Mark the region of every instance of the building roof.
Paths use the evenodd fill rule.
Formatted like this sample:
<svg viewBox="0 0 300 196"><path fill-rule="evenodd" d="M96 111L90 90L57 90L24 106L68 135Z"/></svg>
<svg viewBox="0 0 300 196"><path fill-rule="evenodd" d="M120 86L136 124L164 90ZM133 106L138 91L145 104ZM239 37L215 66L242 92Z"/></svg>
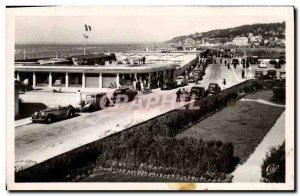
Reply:
<svg viewBox="0 0 300 196"><path fill-rule="evenodd" d="M72 56L72 58L85 59L90 59L101 58L110 57L113 55L99 54L91 54L87 55L78 55Z"/></svg>

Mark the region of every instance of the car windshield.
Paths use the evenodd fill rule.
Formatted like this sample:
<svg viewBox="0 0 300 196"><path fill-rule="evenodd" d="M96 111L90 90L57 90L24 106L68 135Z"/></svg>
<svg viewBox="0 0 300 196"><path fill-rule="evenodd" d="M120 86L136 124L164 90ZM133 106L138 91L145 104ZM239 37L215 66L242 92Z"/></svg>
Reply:
<svg viewBox="0 0 300 196"><path fill-rule="evenodd" d="M95 98L95 95L87 95L86 98L88 99Z"/></svg>
<svg viewBox="0 0 300 196"><path fill-rule="evenodd" d="M50 104L52 105L48 105L47 108L50 109L57 109L61 107L60 105L56 104Z"/></svg>
<svg viewBox="0 0 300 196"><path fill-rule="evenodd" d="M124 91L122 90L116 90L115 93L122 93Z"/></svg>

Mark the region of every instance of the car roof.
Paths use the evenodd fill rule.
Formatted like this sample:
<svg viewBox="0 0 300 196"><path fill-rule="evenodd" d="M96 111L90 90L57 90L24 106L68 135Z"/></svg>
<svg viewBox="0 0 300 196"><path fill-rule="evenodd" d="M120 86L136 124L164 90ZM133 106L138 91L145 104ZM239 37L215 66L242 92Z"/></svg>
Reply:
<svg viewBox="0 0 300 196"><path fill-rule="evenodd" d="M195 86L190 89L204 89L204 87L199 87Z"/></svg>
<svg viewBox="0 0 300 196"><path fill-rule="evenodd" d="M106 93L101 92L103 93L97 93L89 92L87 93L82 93L85 95L106 95Z"/></svg>

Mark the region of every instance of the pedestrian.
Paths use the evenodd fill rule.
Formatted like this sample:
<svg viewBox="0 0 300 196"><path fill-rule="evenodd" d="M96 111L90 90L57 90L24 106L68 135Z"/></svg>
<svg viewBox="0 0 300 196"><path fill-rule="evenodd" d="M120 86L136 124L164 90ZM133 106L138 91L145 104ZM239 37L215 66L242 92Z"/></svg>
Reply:
<svg viewBox="0 0 300 196"><path fill-rule="evenodd" d="M227 66L227 68L230 69L230 63L228 61Z"/></svg>
<svg viewBox="0 0 300 196"><path fill-rule="evenodd" d="M242 70L242 78L244 78L245 72L246 71Z"/></svg>
<svg viewBox="0 0 300 196"><path fill-rule="evenodd" d="M144 83L142 81L140 82L141 92L144 92Z"/></svg>
<svg viewBox="0 0 300 196"><path fill-rule="evenodd" d="M77 92L77 104L81 106L82 102L82 99L81 92L79 89Z"/></svg>
<svg viewBox="0 0 300 196"><path fill-rule="evenodd" d="M225 60L224 62L226 67L227 63L226 59L225 58Z"/></svg>
<svg viewBox="0 0 300 196"><path fill-rule="evenodd" d="M222 84L223 85L223 89L227 88L226 87L226 80L224 78Z"/></svg>
<svg viewBox="0 0 300 196"><path fill-rule="evenodd" d="M133 86L134 90L137 90L137 82L135 77L133 80Z"/></svg>
<svg viewBox="0 0 300 196"><path fill-rule="evenodd" d="M180 102L180 97L182 93L180 87L176 93L177 98L176 96L176 102Z"/></svg>

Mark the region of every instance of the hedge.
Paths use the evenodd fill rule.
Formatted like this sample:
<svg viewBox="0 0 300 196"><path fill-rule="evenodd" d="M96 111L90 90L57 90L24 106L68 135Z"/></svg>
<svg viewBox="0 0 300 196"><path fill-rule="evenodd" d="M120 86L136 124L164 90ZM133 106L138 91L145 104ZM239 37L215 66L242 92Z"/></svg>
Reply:
<svg viewBox="0 0 300 196"><path fill-rule="evenodd" d="M261 168L262 170L262 180L263 182L272 183L284 183L285 181L285 169L286 171L285 162L285 143L284 143L280 146L271 148L270 152L267 154L266 159L265 159Z"/></svg>

